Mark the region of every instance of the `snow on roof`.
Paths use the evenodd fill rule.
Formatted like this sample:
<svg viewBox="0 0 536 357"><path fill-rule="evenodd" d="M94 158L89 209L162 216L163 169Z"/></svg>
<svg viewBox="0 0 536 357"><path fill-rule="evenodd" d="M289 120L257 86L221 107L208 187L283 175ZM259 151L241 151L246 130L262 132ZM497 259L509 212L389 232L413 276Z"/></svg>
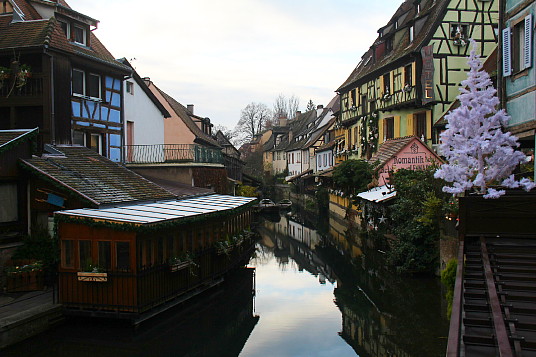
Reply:
<svg viewBox="0 0 536 357"><path fill-rule="evenodd" d="M385 185L376 187L367 191L362 192L358 194L358 197L368 201L375 202L381 202L395 197L397 192L392 189L393 188L389 188Z"/></svg>

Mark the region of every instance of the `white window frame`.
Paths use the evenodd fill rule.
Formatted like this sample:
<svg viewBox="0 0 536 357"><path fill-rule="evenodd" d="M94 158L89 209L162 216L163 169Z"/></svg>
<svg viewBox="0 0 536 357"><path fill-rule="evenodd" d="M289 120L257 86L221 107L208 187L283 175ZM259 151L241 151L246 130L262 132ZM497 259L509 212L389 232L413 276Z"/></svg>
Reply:
<svg viewBox="0 0 536 357"><path fill-rule="evenodd" d="M89 76L94 76L98 77L99 88L98 91L98 97L88 96L90 98L101 100L102 98L102 78L100 74L90 72L90 73L86 74ZM84 84L86 83L86 79L84 77ZM85 88L84 89L85 91Z"/></svg>
<svg viewBox="0 0 536 357"><path fill-rule="evenodd" d="M86 28L85 28L82 26L74 24L73 26L76 31L77 28L82 30L83 32L83 42L78 42L75 37L76 37L75 35L73 36L72 41L73 42L81 45L86 46L87 42L87 33ZM73 35L77 32L73 31Z"/></svg>
<svg viewBox="0 0 536 357"><path fill-rule="evenodd" d="M73 96L81 97L85 97L86 91L86 78L85 73L87 73L83 70L77 69L78 68L73 68L72 70L73 74L76 70L76 72L81 72L82 74L82 93L74 93L73 84L73 77L71 80L71 92Z"/></svg>
<svg viewBox="0 0 536 357"><path fill-rule="evenodd" d="M71 24L69 22L62 20L58 20L59 24L60 22L60 28L62 23L66 25L66 36L69 41L70 41L71 31Z"/></svg>
<svg viewBox="0 0 536 357"><path fill-rule="evenodd" d="M125 81L126 85L126 92L132 95L134 95L134 83L130 81Z"/></svg>

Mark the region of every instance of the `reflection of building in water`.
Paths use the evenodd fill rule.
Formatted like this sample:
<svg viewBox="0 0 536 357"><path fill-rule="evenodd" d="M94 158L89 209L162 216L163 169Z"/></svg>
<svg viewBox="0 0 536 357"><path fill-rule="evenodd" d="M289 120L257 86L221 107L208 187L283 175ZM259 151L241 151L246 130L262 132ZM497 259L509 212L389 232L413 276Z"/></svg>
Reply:
<svg viewBox="0 0 536 357"><path fill-rule="evenodd" d="M296 262L299 270L305 270L318 277L320 283L324 284L327 280L331 283L335 282L331 269L317 254L316 250L322 241L321 235L314 229L299 221L297 216L281 216L280 222L271 222L267 220L263 220L262 226L258 228L262 238L261 243L268 248L273 247L275 256L281 264L287 264L290 257Z"/></svg>
<svg viewBox="0 0 536 357"><path fill-rule="evenodd" d="M238 356L260 318L254 314L255 268L244 268L236 271L219 287L193 301L165 313L141 325L135 331L128 326L99 321L69 322L41 336L35 338L29 343L15 346L6 351L6 356L28 356L32 355L89 357L96 356L133 357L158 356Z"/></svg>
<svg viewBox="0 0 536 357"><path fill-rule="evenodd" d="M385 257L382 253L363 244L358 232L351 230L339 223L330 221L330 234L322 248L317 249L318 254L322 257L325 263L332 267L332 272L337 279L337 287L334 292L336 303L342 314L342 326L341 337L361 356L428 356L444 354L447 321L443 316L441 304L441 295L437 279L404 279L385 268Z"/></svg>

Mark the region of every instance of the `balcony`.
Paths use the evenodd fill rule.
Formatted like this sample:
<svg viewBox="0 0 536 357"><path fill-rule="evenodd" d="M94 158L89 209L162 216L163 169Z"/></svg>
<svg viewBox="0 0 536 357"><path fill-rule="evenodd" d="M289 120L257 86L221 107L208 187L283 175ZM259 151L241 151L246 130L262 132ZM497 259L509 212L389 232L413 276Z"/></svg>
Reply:
<svg viewBox="0 0 536 357"><path fill-rule="evenodd" d="M31 77L25 78L23 82L18 81L10 76L7 76L3 78L0 78L0 97L6 98L11 97L35 97L43 95L43 74L33 74Z"/></svg>
<svg viewBox="0 0 536 357"><path fill-rule="evenodd" d="M151 164L174 163L200 163L223 164L223 158L221 150L209 148L193 144L157 144L153 145L125 145L125 164Z"/></svg>

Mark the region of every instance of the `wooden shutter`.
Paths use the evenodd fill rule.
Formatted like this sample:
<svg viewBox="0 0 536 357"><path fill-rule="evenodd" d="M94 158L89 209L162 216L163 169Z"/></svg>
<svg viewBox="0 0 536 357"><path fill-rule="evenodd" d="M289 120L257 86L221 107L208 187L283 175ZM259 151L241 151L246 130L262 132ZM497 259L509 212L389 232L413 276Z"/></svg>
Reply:
<svg viewBox="0 0 536 357"><path fill-rule="evenodd" d="M531 62L532 33L532 18L531 14L530 14L525 17L524 36L524 48L523 52L524 56L524 67L525 69L531 67Z"/></svg>
<svg viewBox="0 0 536 357"><path fill-rule="evenodd" d="M503 73L503 77L510 76L512 72L511 63L511 32L510 28L505 28L502 32L502 57Z"/></svg>

